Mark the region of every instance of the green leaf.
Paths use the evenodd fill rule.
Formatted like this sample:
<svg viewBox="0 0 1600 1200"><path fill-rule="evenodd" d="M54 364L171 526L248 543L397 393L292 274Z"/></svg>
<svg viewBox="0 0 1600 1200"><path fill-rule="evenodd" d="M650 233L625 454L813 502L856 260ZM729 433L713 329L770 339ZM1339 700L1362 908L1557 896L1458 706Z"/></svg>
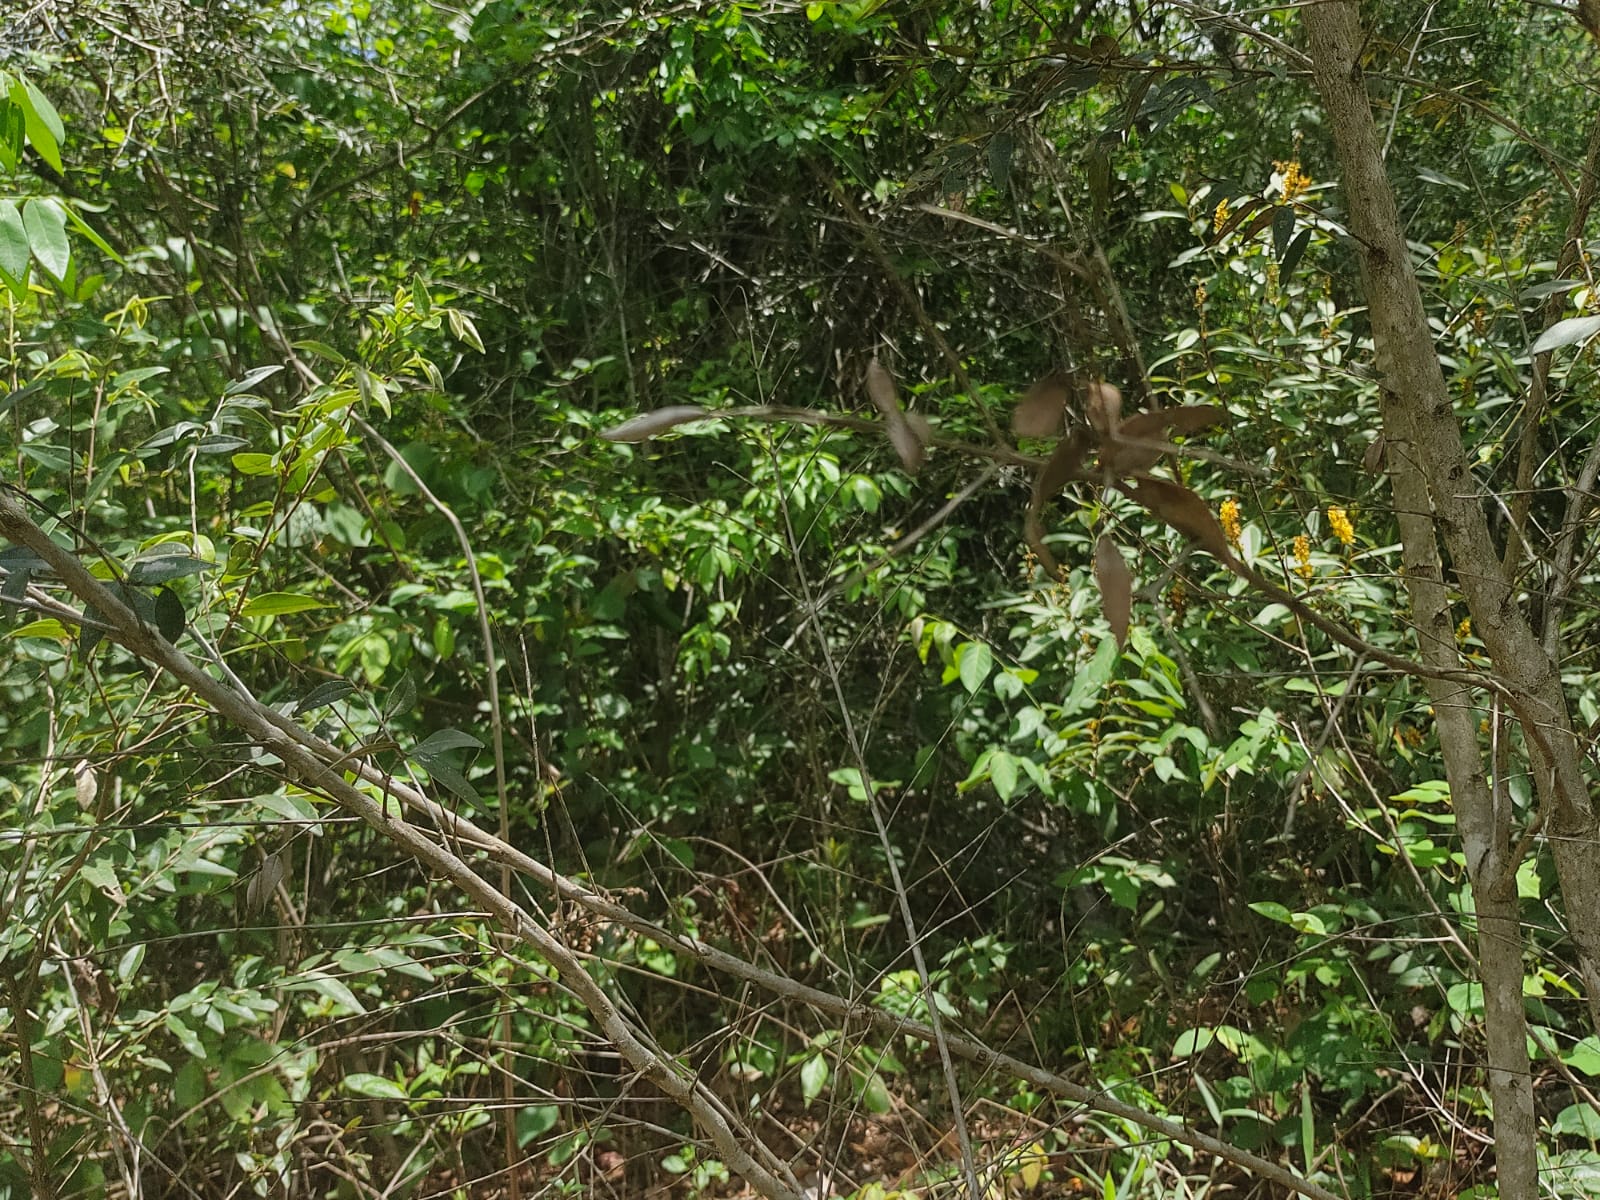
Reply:
<svg viewBox="0 0 1600 1200"><path fill-rule="evenodd" d="M1273 921L1287 925L1293 925L1293 914L1281 903L1263 901L1250 903L1248 907L1259 915Z"/></svg>
<svg viewBox="0 0 1600 1200"><path fill-rule="evenodd" d="M345 1075L341 1081L341 1086L350 1093L371 1098L403 1101L408 1099L407 1092L394 1080L375 1074L359 1072Z"/></svg>
<svg viewBox="0 0 1600 1200"><path fill-rule="evenodd" d="M180 599L170 588L162 587L154 593L153 622L158 630L169 643L175 643L181 638L186 626L186 612Z"/></svg>
<svg viewBox="0 0 1600 1200"><path fill-rule="evenodd" d="M349 987L339 979L313 971L300 978L285 982L284 987L292 991L310 991L320 995L332 1002L336 1007L343 1008L357 1015L364 1015L366 1011Z"/></svg>
<svg viewBox="0 0 1600 1200"><path fill-rule="evenodd" d="M20 210L11 199L0 199L0 269L10 278L21 280L26 276L31 254L29 239Z"/></svg>
<svg viewBox="0 0 1600 1200"><path fill-rule="evenodd" d="M410 760L425 769L433 781L443 786L458 798L474 806L480 804L480 797L476 789L461 771L446 761L428 756L419 757L412 754Z"/></svg>
<svg viewBox="0 0 1600 1200"><path fill-rule="evenodd" d="M309 710L329 705L353 693L356 689L354 684L343 678L336 678L319 684L296 704L293 711L296 716L300 715Z"/></svg>
<svg viewBox="0 0 1600 1200"><path fill-rule="evenodd" d="M829 1075L829 1069L823 1054L814 1054L803 1065L800 1072L804 1105L808 1107L819 1096L826 1085Z"/></svg>
<svg viewBox="0 0 1600 1200"><path fill-rule="evenodd" d="M480 749L485 745L480 739L469 733L454 729L445 729L434 732L413 748L410 754L426 758L440 755L449 751L463 748Z"/></svg>
<svg viewBox="0 0 1600 1200"><path fill-rule="evenodd" d="M140 560L131 565L127 577L129 582L134 584L153 585L215 569L216 565L199 558L185 554L163 554Z"/></svg>
<svg viewBox="0 0 1600 1200"><path fill-rule="evenodd" d="M1529 348L1528 354L1532 356L1570 345L1585 342L1600 331L1600 315L1565 319L1557 322L1544 331Z"/></svg>
<svg viewBox="0 0 1600 1200"><path fill-rule="evenodd" d="M259 383L283 370L282 364L269 364L251 370L238 380L232 382L224 389L223 396L230 397L252 392Z"/></svg>
<svg viewBox="0 0 1600 1200"><path fill-rule="evenodd" d="M1214 1031L1209 1028L1194 1028L1186 1031L1178 1037L1174 1043L1172 1051L1173 1057L1178 1058L1190 1057L1206 1049L1216 1038Z"/></svg>
<svg viewBox="0 0 1600 1200"><path fill-rule="evenodd" d="M62 121L48 98L26 79L18 79L13 82L9 98L21 111L29 141L40 155L60 176L65 174L60 152L60 146L65 137Z"/></svg>
<svg viewBox="0 0 1600 1200"><path fill-rule="evenodd" d="M988 645L980 642L970 642L962 645L958 650L958 671L960 680L969 694L975 694L987 679L993 667L993 657Z"/></svg>
<svg viewBox="0 0 1600 1200"><path fill-rule="evenodd" d="M60 203L51 197L29 199L23 211L23 218L33 257L48 274L59 282L67 277L71 261L70 246L65 232L66 218Z"/></svg>
<svg viewBox="0 0 1600 1200"><path fill-rule="evenodd" d="M1017 760L1005 751L997 750L991 755L988 763L991 781L1000 800L1009 800L1016 792L1019 776Z"/></svg>
<svg viewBox="0 0 1600 1200"><path fill-rule="evenodd" d="M274 455L257 452L240 452L232 455L231 460L233 466L243 474L253 476L262 476L274 473L277 467Z"/></svg>
<svg viewBox="0 0 1600 1200"><path fill-rule="evenodd" d="M314 598L300 594L281 592L268 592L252 597L243 607L241 611L243 616L275 616L312 610L326 607L325 603Z"/></svg>
<svg viewBox="0 0 1600 1200"><path fill-rule="evenodd" d="M1586 1139L1590 1141L1600 1141L1600 1114L1587 1104L1579 1103L1564 1108L1552 1122L1551 1132L1559 1136L1571 1136Z"/></svg>

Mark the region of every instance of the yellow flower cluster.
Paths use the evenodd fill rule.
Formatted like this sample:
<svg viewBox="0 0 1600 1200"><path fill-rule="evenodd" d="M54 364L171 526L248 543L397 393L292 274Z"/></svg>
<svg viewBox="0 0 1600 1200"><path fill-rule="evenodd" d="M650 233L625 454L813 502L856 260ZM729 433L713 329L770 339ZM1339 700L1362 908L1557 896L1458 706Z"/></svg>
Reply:
<svg viewBox="0 0 1600 1200"><path fill-rule="evenodd" d="M1328 510L1328 516L1330 527L1334 535L1341 544L1347 547L1353 544L1355 536L1353 525L1345 509L1338 506L1331 506Z"/></svg>
<svg viewBox="0 0 1600 1200"><path fill-rule="evenodd" d="M1219 234L1227 223L1231 214L1228 198L1223 198L1216 205L1213 216L1213 234Z"/></svg>
<svg viewBox="0 0 1600 1200"><path fill-rule="evenodd" d="M1220 523L1229 544L1236 550L1242 550L1241 541L1242 528L1239 505L1235 499L1229 498L1223 501L1220 507Z"/></svg>
<svg viewBox="0 0 1600 1200"><path fill-rule="evenodd" d="M1276 161L1273 166L1281 175L1281 196L1284 203L1291 203L1307 191L1311 181L1304 172L1297 158L1285 161Z"/></svg>
<svg viewBox="0 0 1600 1200"><path fill-rule="evenodd" d="M1472 634L1471 618L1467 617L1460 622L1456 630L1456 636L1459 641L1466 641Z"/></svg>
<svg viewBox="0 0 1600 1200"><path fill-rule="evenodd" d="M1293 555L1296 564L1294 570L1304 581L1310 581L1315 573L1311 560L1311 549L1309 536L1301 534L1294 539L1293 548Z"/></svg>

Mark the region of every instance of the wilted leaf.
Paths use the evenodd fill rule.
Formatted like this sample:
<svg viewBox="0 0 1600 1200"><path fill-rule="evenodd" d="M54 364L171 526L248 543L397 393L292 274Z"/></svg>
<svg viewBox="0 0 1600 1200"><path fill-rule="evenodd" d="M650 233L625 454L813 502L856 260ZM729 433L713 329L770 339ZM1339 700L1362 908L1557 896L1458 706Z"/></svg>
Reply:
<svg viewBox="0 0 1600 1200"><path fill-rule="evenodd" d="M1369 475L1375 475L1383 469L1385 456L1385 441L1382 434L1378 434L1369 444L1363 456L1363 469Z"/></svg>
<svg viewBox="0 0 1600 1200"><path fill-rule="evenodd" d="M79 760L73 768L75 797L79 810L86 810L91 807L98 793L98 779L92 765L86 760Z"/></svg>
<svg viewBox="0 0 1600 1200"><path fill-rule="evenodd" d="M1082 465L1088 449L1088 434L1085 427L1077 426L1057 447L1040 471L1035 481L1034 496L1035 505L1041 507L1043 503L1058 493L1067 483L1084 477Z"/></svg>
<svg viewBox="0 0 1600 1200"><path fill-rule="evenodd" d="M1085 415L1091 427L1103 438L1115 435L1120 422L1122 409L1122 393L1113 385L1100 381L1091 381L1085 389Z"/></svg>
<svg viewBox="0 0 1600 1200"><path fill-rule="evenodd" d="M1139 413L1122 422L1108 439L1101 453L1102 464L1115 475L1147 470L1163 454L1177 450L1164 439L1168 431L1187 434L1221 423L1226 418L1226 410L1216 406L1186 406L1179 408Z"/></svg>
<svg viewBox="0 0 1600 1200"><path fill-rule="evenodd" d="M1102 595L1102 607L1109 623L1119 649L1125 645L1130 622L1132 593L1132 576L1118 548L1109 536L1103 535L1097 540L1094 562L1094 573Z"/></svg>
<svg viewBox="0 0 1600 1200"><path fill-rule="evenodd" d="M667 407L637 416L602 432L601 436L607 440L623 443L639 443L680 425L707 418L711 414L704 408L695 404Z"/></svg>
<svg viewBox="0 0 1600 1200"><path fill-rule="evenodd" d="M869 397L883 416L889 440L907 473L915 473L922 463L928 434L926 422L922 419L913 425L901 407L892 377L875 356L869 363L866 372L866 381Z"/></svg>
<svg viewBox="0 0 1600 1200"><path fill-rule="evenodd" d="M263 911L285 876L285 865L281 851L267 856L258 870L251 878L246 890L245 909L248 916Z"/></svg>
<svg viewBox="0 0 1600 1200"><path fill-rule="evenodd" d="M1203 548L1222 561L1229 561L1231 557L1225 536L1218 522L1204 501L1190 489L1170 481L1144 476L1136 484L1128 483L1121 485L1134 499L1170 526L1193 539Z"/></svg>
<svg viewBox="0 0 1600 1200"><path fill-rule="evenodd" d="M1067 378L1059 373L1052 373L1035 382L1018 403L1012 414L1012 430L1018 437L1042 437L1058 435L1062 430L1069 395Z"/></svg>

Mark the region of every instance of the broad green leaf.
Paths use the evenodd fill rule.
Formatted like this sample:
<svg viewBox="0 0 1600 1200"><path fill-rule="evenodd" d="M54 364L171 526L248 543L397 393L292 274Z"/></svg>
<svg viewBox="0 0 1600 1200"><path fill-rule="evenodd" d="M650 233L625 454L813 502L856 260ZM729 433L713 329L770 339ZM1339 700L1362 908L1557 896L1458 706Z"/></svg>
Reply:
<svg viewBox="0 0 1600 1200"><path fill-rule="evenodd" d="M29 199L23 210L23 219L33 257L46 272L58 282L66 279L71 261L70 247L65 230L66 220L61 204L51 197Z"/></svg>
<svg viewBox="0 0 1600 1200"><path fill-rule="evenodd" d="M312 610L326 607L325 603L312 597L299 594L282 592L268 592L252 597L243 607L241 611L243 616L275 616Z"/></svg>
<svg viewBox="0 0 1600 1200"><path fill-rule="evenodd" d="M1174 1058L1185 1058L1190 1057L1206 1049L1217 1037L1211 1028L1192 1028L1179 1035L1173 1044L1172 1054Z"/></svg>
<svg viewBox="0 0 1600 1200"><path fill-rule="evenodd" d="M1591 337L1600 332L1600 315L1565 319L1557 322L1542 333L1529 348L1528 355L1533 356L1563 347L1588 341Z"/></svg>
<svg viewBox="0 0 1600 1200"><path fill-rule="evenodd" d="M253 476L260 476L274 473L277 469L275 457L269 454L257 452L240 452L232 455L231 460L233 466L243 474Z"/></svg>
<svg viewBox="0 0 1600 1200"><path fill-rule="evenodd" d="M987 644L980 642L968 642L958 649L958 671L960 680L969 694L975 694L987 679L993 667L993 655Z"/></svg>
<svg viewBox="0 0 1600 1200"><path fill-rule="evenodd" d="M312 971L297 979L286 981L283 986L290 991L311 991L324 997L336 1006L358 1015L364 1014L366 1010L350 989L343 981L316 971Z"/></svg>
<svg viewBox="0 0 1600 1200"><path fill-rule="evenodd" d="M354 1094L378 1099L397 1100L402 1101L408 1099L405 1090L393 1080L376 1074L358 1072L345 1075L341 1081L341 1085L345 1090Z"/></svg>
<svg viewBox="0 0 1600 1200"><path fill-rule="evenodd" d="M815 1053L802 1066L800 1074L804 1104L808 1107L821 1094L829 1077L829 1068L823 1055Z"/></svg>
<svg viewBox="0 0 1600 1200"><path fill-rule="evenodd" d="M0 198L0 269L9 277L20 280L25 276L30 260L30 248L29 237L20 210L12 200Z"/></svg>
<svg viewBox="0 0 1600 1200"><path fill-rule="evenodd" d="M10 94L11 101L21 110L29 142L45 161L60 175L66 174L60 153L60 146L65 137L62 121L50 101L35 85L24 79L18 79L13 82Z"/></svg>
<svg viewBox="0 0 1600 1200"><path fill-rule="evenodd" d="M1009 800L1016 792L1019 777L1017 760L1004 751L997 750L991 755L988 763L991 781L1000 800Z"/></svg>

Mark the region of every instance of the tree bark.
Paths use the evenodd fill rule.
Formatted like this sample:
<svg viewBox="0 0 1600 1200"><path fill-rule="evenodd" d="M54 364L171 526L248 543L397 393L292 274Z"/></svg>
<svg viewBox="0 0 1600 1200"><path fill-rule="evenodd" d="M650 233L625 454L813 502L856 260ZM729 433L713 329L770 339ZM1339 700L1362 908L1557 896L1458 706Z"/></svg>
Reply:
<svg viewBox="0 0 1600 1200"><path fill-rule="evenodd" d="M1384 427L1408 589L1422 657L1432 667L1459 666L1438 542L1442 536L1471 617L1522 724L1548 832L1561 835L1554 849L1569 921L1582 964L1593 1018L1600 995L1596 934L1600 934L1600 883L1592 839L1595 824L1559 676L1519 606L1492 545L1427 320L1382 154L1358 58L1363 39L1354 0L1326 0L1303 9L1314 70L1340 163L1371 319L1384 396ZM1523 961L1509 807L1497 802L1503 787L1486 782L1473 697L1467 688L1435 678L1427 680L1475 902L1500 1197L1504 1200L1533 1200L1537 1195L1537 1136L1522 993Z"/></svg>

